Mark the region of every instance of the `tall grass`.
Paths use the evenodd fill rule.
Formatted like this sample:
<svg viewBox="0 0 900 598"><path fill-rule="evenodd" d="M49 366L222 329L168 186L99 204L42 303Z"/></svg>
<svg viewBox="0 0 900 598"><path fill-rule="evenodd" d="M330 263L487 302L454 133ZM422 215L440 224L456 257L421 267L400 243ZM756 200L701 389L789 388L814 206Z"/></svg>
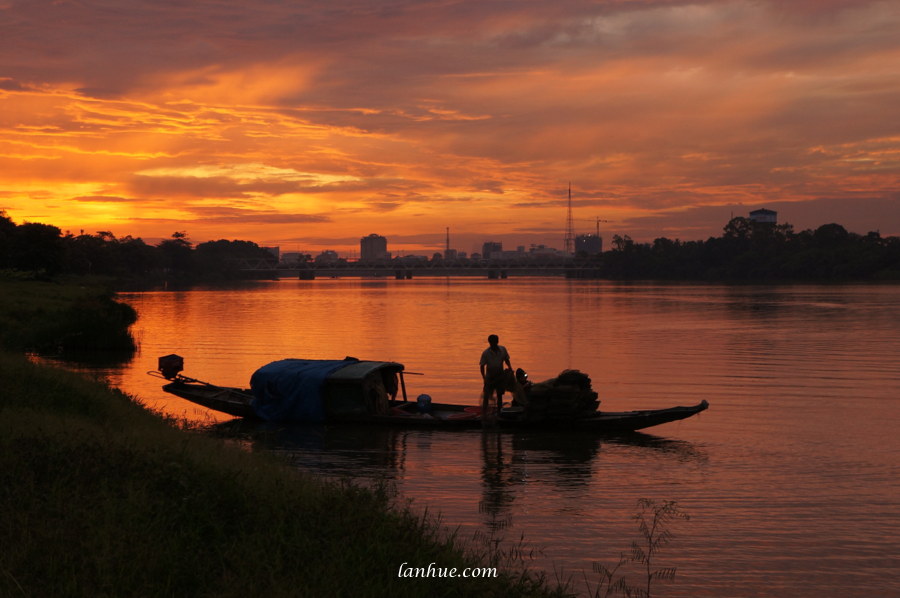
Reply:
<svg viewBox="0 0 900 598"><path fill-rule="evenodd" d="M497 555L467 551L432 520L394 503L388 491L366 489L304 477L272 457L247 452L216 439L177 429L119 392L72 373L28 362L23 356L0 352L0 595L7 596L452 596L544 596L565 594L521 570L502 570L497 578L400 578L397 571L403 562L415 567L486 567Z"/></svg>
<svg viewBox="0 0 900 598"><path fill-rule="evenodd" d="M0 271L0 346L18 350L28 350L43 353L70 353L78 351L135 351L135 342L128 329L137 319L136 312L128 305L115 301L113 293L94 280L81 279L76 282L62 283L58 281L27 280Z"/></svg>

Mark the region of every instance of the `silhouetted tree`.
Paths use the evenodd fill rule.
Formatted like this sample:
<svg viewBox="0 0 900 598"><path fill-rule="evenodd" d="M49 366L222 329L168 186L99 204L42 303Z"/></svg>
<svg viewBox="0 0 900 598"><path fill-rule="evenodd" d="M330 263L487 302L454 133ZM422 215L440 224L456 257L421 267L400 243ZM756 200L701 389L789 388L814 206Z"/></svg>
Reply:
<svg viewBox="0 0 900 598"><path fill-rule="evenodd" d="M16 227L11 254L12 266L17 269L27 271L41 271L51 274L59 273L63 266L64 249L60 229L56 226L39 223L31 223L27 222Z"/></svg>
<svg viewBox="0 0 900 598"><path fill-rule="evenodd" d="M734 217L728 222L724 228L724 233L723 238L728 239L734 239L744 241L750 241L753 231L753 221L745 217Z"/></svg>
<svg viewBox="0 0 900 598"><path fill-rule="evenodd" d="M250 241L234 240L218 240L198 244L195 250L194 267L197 274L206 278L229 278L237 276L241 268L245 266L253 266L262 261L274 268L277 264L274 256L267 250Z"/></svg>
<svg viewBox="0 0 900 598"><path fill-rule="evenodd" d="M111 231L100 231L93 235L83 234L76 236L70 234L64 238L66 250L66 267L69 272L80 274L94 274L125 278L132 278L145 276L157 267L159 262L157 252L142 241L128 236L118 240Z"/></svg>
<svg viewBox="0 0 900 598"><path fill-rule="evenodd" d="M835 223L831 223L820 226L813 234L813 239L818 246L825 248L835 248L845 243L850 239L850 235L844 227Z"/></svg>
<svg viewBox="0 0 900 598"><path fill-rule="evenodd" d="M175 273L185 274L191 270L193 261L192 244L187 237L186 232L176 232L172 234L171 239L165 240L156 245L161 255L161 263L163 268Z"/></svg>
<svg viewBox="0 0 900 598"><path fill-rule="evenodd" d="M5 211L0 210L0 269L12 268L12 251L15 239L16 226L12 219L8 217Z"/></svg>

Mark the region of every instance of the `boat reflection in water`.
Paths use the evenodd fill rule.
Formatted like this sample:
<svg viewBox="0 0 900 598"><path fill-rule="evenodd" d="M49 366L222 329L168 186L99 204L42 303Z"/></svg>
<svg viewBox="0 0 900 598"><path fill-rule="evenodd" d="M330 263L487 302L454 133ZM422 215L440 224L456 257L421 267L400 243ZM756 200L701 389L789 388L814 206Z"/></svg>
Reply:
<svg viewBox="0 0 900 598"><path fill-rule="evenodd" d="M679 461L705 462L706 455L690 443L637 432L614 436L599 436L589 433L562 433L551 431L533 431L510 433L490 429L481 434L481 468L482 496L478 510L484 517L484 524L492 531L502 530L512 523L512 505L518 493L541 488L548 490L551 495L569 493L590 494L592 486L601 474L602 448L623 447L638 451L649 451L653 460L672 458Z"/></svg>
<svg viewBox="0 0 900 598"><path fill-rule="evenodd" d="M588 432L563 433L550 430L507 430L495 429L458 431L355 424L281 425L242 419L236 419L209 427L212 434L240 441L251 450L281 454L298 470L334 480L349 480L364 485L388 482L400 486L425 484L426 507L456 520L454 503L462 496L480 497L476 509L489 533L501 531L512 523L514 503L521 494L533 491L554 495L562 493L589 493L602 474L604 450L643 452L649 461L706 462L706 454L690 443L637 432L616 436L601 436ZM416 492L406 488L403 494L415 499Z"/></svg>

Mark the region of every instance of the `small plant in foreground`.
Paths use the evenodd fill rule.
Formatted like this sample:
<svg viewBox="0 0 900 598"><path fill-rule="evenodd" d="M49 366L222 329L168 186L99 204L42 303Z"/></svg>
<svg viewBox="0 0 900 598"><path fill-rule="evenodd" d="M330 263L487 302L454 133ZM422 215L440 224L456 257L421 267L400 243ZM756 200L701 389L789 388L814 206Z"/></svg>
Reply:
<svg viewBox="0 0 900 598"><path fill-rule="evenodd" d="M593 570L601 576L598 585L589 592L593 598L605 598L617 595L623 595L630 598L650 598L653 581L673 581L676 571L676 567L654 568L654 560L661 549L670 543L674 536L669 525L677 519L690 520L689 515L679 509L675 501L664 501L658 504L655 500L643 498L638 500L637 506L641 510L632 518L637 521L641 539L632 543L630 555L621 554L617 564L611 568L599 563L593 563ZM624 574L618 571L631 562L641 568L645 582L641 586L629 584Z"/></svg>

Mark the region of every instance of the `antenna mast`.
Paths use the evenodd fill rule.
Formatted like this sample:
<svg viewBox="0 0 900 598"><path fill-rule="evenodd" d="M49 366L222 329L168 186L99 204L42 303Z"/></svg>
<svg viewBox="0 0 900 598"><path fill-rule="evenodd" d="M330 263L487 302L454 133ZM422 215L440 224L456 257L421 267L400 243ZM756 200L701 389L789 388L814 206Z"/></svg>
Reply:
<svg viewBox="0 0 900 598"><path fill-rule="evenodd" d="M564 242L565 245L564 250L569 255L574 255L575 251L575 239L574 224L572 208L572 204L571 183L569 183L568 190L568 206L565 237Z"/></svg>
<svg viewBox="0 0 900 598"><path fill-rule="evenodd" d="M450 248L450 238L449 227L446 227L446 234L445 253L446 256L449 252Z"/></svg>

